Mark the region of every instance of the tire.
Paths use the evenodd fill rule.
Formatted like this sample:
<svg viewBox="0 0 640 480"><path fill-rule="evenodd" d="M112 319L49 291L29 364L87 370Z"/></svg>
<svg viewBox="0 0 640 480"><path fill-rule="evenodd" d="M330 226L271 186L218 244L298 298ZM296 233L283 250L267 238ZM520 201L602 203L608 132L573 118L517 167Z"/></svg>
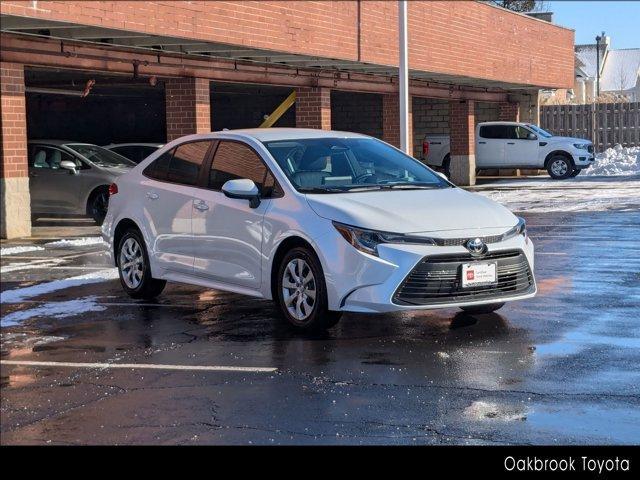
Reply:
<svg viewBox="0 0 640 480"><path fill-rule="evenodd" d="M487 314L496 311L504 306L504 303L496 303L492 304L474 306L460 307L464 312L471 314Z"/></svg>
<svg viewBox="0 0 640 480"><path fill-rule="evenodd" d="M566 156L557 154L551 157L548 162L547 166L547 170L552 179L562 180L570 177L574 169L573 162L568 158Z"/></svg>
<svg viewBox="0 0 640 480"><path fill-rule="evenodd" d="M95 221L97 225L102 225L107 212L109 195L107 187L101 187L91 194L87 206L87 214Z"/></svg>
<svg viewBox="0 0 640 480"><path fill-rule="evenodd" d="M319 260L313 251L305 247L296 247L286 254L278 267L277 276L277 292L276 302L283 316L294 329L302 331L320 331L328 329L336 325L342 316L342 312L328 310L328 303L326 287L324 276Z"/></svg>
<svg viewBox="0 0 640 480"><path fill-rule="evenodd" d="M131 297L135 299L143 299L150 300L155 298L162 292L166 285L166 281L152 278L149 259L145 243L140 232L136 229L131 228L124 233L119 242L116 254L116 258L119 275L122 286L126 293ZM129 269L125 265L130 265Z"/></svg>
<svg viewBox="0 0 640 480"><path fill-rule="evenodd" d="M576 169L578 168L574 169L570 176L570 178L573 178L579 175L581 171L581 169Z"/></svg>
<svg viewBox="0 0 640 480"><path fill-rule="evenodd" d="M449 179L451 178L450 165L450 154L447 154L443 160L443 161L442 165L445 176Z"/></svg>

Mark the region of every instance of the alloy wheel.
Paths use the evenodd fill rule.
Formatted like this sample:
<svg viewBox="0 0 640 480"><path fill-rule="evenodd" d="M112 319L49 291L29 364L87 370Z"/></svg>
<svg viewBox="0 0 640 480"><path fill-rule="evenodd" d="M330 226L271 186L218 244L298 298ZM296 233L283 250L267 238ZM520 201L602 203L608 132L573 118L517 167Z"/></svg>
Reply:
<svg viewBox="0 0 640 480"><path fill-rule="evenodd" d="M313 311L316 300L317 288L316 281L311 268L305 260L299 258L295 258L288 263L284 271L282 281L282 290L285 305L290 315L298 321L302 321L308 318Z"/></svg>
<svg viewBox="0 0 640 480"><path fill-rule="evenodd" d="M124 283L131 289L135 289L139 287L142 282L144 270L144 258L141 245L133 238L128 238L124 243L120 252L119 265Z"/></svg>
<svg viewBox="0 0 640 480"><path fill-rule="evenodd" d="M563 160L556 160L551 164L551 169L554 175L559 176L557 177L563 176L567 173L568 169L567 161Z"/></svg>

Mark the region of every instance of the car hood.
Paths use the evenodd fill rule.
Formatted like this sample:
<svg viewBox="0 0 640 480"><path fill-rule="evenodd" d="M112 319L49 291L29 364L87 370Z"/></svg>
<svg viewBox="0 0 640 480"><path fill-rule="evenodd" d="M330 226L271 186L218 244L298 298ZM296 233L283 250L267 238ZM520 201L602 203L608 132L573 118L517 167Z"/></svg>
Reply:
<svg viewBox="0 0 640 480"><path fill-rule="evenodd" d="M460 230L464 231L509 228L517 224L517 218L508 209L480 195L468 192L459 188L446 188L430 190L393 190L331 194L307 194L306 198L313 211L323 218L358 227L397 233L439 232Z"/></svg>
<svg viewBox="0 0 640 480"><path fill-rule="evenodd" d="M553 136L549 138L545 141L552 143L558 143L567 142L576 143L589 144L593 143L590 140L582 138L569 137L557 136Z"/></svg>

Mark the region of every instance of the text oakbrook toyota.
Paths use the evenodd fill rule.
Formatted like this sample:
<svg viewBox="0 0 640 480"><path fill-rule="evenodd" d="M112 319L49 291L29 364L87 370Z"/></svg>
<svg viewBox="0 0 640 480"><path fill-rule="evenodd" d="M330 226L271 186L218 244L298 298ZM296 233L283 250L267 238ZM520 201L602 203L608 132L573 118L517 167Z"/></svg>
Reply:
<svg viewBox="0 0 640 480"><path fill-rule="evenodd" d="M501 307L504 302L532 297L537 292L533 272L533 245L528 238L524 221L503 207L483 197L456 187L421 163L380 140L358 134L317 130L277 128L227 131L183 137L164 146L111 185L108 211L103 226L103 236L110 244L124 290L134 298L155 298L170 280L275 300L287 321L299 329L327 328L336 324L343 312L379 312L456 307L475 313L488 313Z"/></svg>

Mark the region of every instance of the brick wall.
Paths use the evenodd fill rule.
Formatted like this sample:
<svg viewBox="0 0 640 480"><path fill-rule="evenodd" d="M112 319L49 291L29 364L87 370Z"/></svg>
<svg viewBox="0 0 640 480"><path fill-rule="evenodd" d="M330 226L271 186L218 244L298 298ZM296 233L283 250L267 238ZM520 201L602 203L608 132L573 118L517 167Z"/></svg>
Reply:
<svg viewBox="0 0 640 480"><path fill-rule="evenodd" d="M389 1L362 1L342 1L291 2L287 1L184 2L97 1L76 3L60 1L21 1L11 0L2 2L3 14L35 17L159 35L181 37L270 50L368 62L387 65L397 65L397 3ZM463 1L409 2L409 51L410 69L555 88L569 88L573 86L574 50L574 34L571 30L479 2Z"/></svg>
<svg viewBox="0 0 640 480"><path fill-rule="evenodd" d="M317 87L311 88L296 88L296 127L301 128L309 128L331 130L331 93L330 89Z"/></svg>
<svg viewBox="0 0 640 480"><path fill-rule="evenodd" d="M28 177L27 160L26 108L25 104L24 69L22 65L3 62L0 65L0 97L1 107L0 118L2 134L0 140L1 159L0 164L0 178Z"/></svg>
<svg viewBox="0 0 640 480"><path fill-rule="evenodd" d="M211 131L211 120L209 80L197 78L169 79L165 85L167 141L173 140L181 136L196 133L206 133Z"/></svg>
<svg viewBox="0 0 640 480"><path fill-rule="evenodd" d="M336 130L356 132L379 138L383 138L382 101L382 96L377 94L355 93L351 92L331 91L331 103L332 129Z"/></svg>
<svg viewBox="0 0 640 480"><path fill-rule="evenodd" d="M383 95L382 111L383 115L383 141L400 148L400 126L399 97L396 93L392 95ZM409 137L408 154L413 156L413 116L412 109L413 103L411 98L409 98L409 110L408 114L409 124Z"/></svg>
<svg viewBox="0 0 640 480"><path fill-rule="evenodd" d="M512 121L516 122L519 121L519 104L511 102L509 103L503 103L499 104L498 119L502 121Z"/></svg>
<svg viewBox="0 0 640 480"><path fill-rule="evenodd" d="M452 101L450 104L450 129L451 155L475 155L475 140L474 136L475 122L475 107L473 101Z"/></svg>

